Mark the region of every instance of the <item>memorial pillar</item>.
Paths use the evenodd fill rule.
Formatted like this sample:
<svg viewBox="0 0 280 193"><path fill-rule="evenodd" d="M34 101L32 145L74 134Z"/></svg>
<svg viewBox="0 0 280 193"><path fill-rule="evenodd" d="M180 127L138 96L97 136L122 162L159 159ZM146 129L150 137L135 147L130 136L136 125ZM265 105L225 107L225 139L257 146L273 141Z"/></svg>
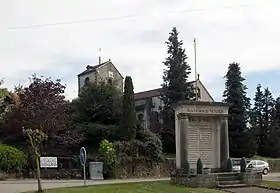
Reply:
<svg viewBox="0 0 280 193"><path fill-rule="evenodd" d="M180 151L178 153L181 155L177 157L180 157L180 168L184 168L186 165L188 158L188 139L187 141L188 134L187 129L188 131L188 115L186 114L179 114L178 117L179 121L178 123L180 130L179 128L180 136L180 141L179 145L180 147Z"/></svg>
<svg viewBox="0 0 280 193"><path fill-rule="evenodd" d="M221 145L221 123L220 119L215 119L216 121L216 129L217 127L216 132L215 138L216 140L216 154L217 158L215 160L216 164L215 162L215 167L218 168L222 167L221 166L221 151L220 153Z"/></svg>
<svg viewBox="0 0 280 193"><path fill-rule="evenodd" d="M222 119L221 136L221 167L224 169L226 169L227 165L227 161L229 157L229 144L228 127L228 117L226 116L225 115Z"/></svg>

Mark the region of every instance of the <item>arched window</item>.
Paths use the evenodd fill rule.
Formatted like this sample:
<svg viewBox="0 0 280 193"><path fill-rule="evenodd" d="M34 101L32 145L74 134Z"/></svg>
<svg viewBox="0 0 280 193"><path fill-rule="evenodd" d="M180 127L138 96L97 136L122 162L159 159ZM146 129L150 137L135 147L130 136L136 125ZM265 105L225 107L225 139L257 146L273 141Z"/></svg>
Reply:
<svg viewBox="0 0 280 193"><path fill-rule="evenodd" d="M89 85L90 81L89 77L86 77L84 82L84 86L85 84L86 86Z"/></svg>

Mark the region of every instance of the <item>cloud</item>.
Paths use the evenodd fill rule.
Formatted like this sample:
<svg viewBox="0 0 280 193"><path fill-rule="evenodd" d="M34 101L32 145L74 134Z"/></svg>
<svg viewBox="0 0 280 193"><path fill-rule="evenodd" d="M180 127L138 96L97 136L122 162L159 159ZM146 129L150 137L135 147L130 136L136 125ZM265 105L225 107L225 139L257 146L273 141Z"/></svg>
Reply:
<svg viewBox="0 0 280 193"><path fill-rule="evenodd" d="M67 94L69 98L74 98L77 94L77 74L83 70L88 63L94 64L98 63L99 48L102 48L102 60L111 59L123 75L129 75L133 77L135 91L139 91L159 87L162 81L162 72L164 67L162 63L166 56L166 47L165 42L172 27L176 26L180 32L180 37L184 42L189 62L193 68L193 38L197 37L197 53L198 69L202 80L214 96L221 96L222 88L215 88L215 81L224 81L221 77L225 74L229 62L234 61L240 62L245 73L261 71L265 69L279 69L280 63L278 58L280 41L279 35L280 25L278 9L280 2L273 0L268 2L263 0L214 1L196 0L187 1L181 0L168 1L164 0L147 1L149 0L122 1L106 0L102 1L92 0L82 0L78 2L74 0L50 0L45 2L33 0L22 1L18 0L0 1L0 11L2 16L0 20L0 63L1 67L0 76L5 78L5 85L11 88L19 82L27 82L30 75L35 73L62 79L67 85ZM75 23L68 25L56 25L45 27L39 27L19 29L10 29L12 27L86 20L99 18L103 20L93 22ZM235 5L237 7L225 8L230 5ZM120 16L124 18L109 19Z"/></svg>

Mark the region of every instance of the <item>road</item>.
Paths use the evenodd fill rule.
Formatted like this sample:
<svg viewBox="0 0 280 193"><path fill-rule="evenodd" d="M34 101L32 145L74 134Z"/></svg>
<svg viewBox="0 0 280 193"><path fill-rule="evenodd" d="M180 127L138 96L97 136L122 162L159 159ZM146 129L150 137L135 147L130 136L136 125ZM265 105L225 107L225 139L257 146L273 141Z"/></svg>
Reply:
<svg viewBox="0 0 280 193"><path fill-rule="evenodd" d="M4 181L0 182L0 193L17 193L31 191L36 191L37 189L37 181L33 180L11 180L7 181ZM44 180L42 183L43 189L50 189L55 188L70 187L81 186L85 183L84 182L83 180ZM87 181L87 185L92 185L111 184L124 183L143 182L158 181L169 180L169 178L164 178L162 179L139 179L119 180L105 180L107 181L101 180L98 181L90 180Z"/></svg>
<svg viewBox="0 0 280 193"><path fill-rule="evenodd" d="M11 180L7 181L4 181L0 182L0 193L17 193L29 191L36 191L37 189L37 182L34 180ZM82 181L84 180L44 180L42 184L44 189L48 189L66 187L82 186L84 182ZM128 183L137 182L156 181L169 180L169 178L165 178L163 179L140 179L118 180L112 180L100 181L102 180L97 181L89 180L87 181L87 185L96 185L107 184ZM264 176L263 177L264 180L269 181L279 181L280 183L280 173L269 173L268 175Z"/></svg>

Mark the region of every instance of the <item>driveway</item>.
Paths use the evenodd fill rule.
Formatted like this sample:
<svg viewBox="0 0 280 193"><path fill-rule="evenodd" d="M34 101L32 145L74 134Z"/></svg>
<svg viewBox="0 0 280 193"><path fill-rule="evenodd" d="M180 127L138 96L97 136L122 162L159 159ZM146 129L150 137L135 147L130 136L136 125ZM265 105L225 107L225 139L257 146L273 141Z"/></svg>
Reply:
<svg viewBox="0 0 280 193"><path fill-rule="evenodd" d="M33 180L11 180L7 181L4 181L0 182L0 193L17 193L31 191L36 191L37 189L37 181ZM44 180L42 183L43 189L50 189L55 188L70 187L81 186L85 185L83 180ZM107 181L101 180L98 181L90 180L87 181L87 185L92 185L111 184L124 183L143 182L162 181L169 180L169 178L163 178L161 179L139 179L119 180L105 180Z"/></svg>

